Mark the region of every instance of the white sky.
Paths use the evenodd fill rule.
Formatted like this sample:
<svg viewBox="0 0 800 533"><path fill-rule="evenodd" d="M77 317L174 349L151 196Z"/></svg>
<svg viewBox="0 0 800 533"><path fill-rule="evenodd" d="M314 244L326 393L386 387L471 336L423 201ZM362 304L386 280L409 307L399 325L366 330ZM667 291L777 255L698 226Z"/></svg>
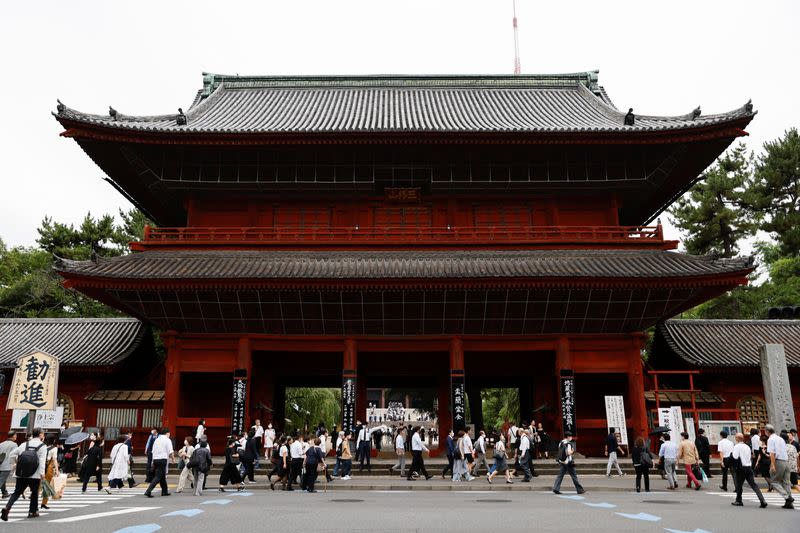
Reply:
<svg viewBox="0 0 800 533"><path fill-rule="evenodd" d="M202 83L201 71L231 74L510 73L514 67L510 0L302 1L151 1L121 2L72 0L5 3L0 21L1 112L0 237L9 245L33 245L41 219L48 214L58 221L78 223L89 210L96 215L131 206L102 179L102 173L73 141L58 137L61 128L50 114L59 98L73 109L104 114L110 104L125 115L170 113L187 106ZM722 112L741 106L751 97L759 113L749 128L748 144L754 149L800 123L798 91L800 84L798 24L800 20L800 1L736 1L552 1L518 0L522 73L554 73L600 69L600 80L618 107L644 114L684 114L701 104L704 113Z"/></svg>

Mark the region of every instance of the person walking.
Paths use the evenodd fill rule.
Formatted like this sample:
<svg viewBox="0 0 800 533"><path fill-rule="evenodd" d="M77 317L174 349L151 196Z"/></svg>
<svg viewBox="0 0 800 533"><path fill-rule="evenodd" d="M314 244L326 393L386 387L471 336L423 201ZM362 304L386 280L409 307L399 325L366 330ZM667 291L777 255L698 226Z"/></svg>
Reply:
<svg viewBox="0 0 800 533"><path fill-rule="evenodd" d="M475 460L473 466L472 475L478 476L478 471L481 466L486 470L488 475L489 467L486 460L486 436L485 431L481 430L474 444L474 454ZM532 454L531 459L534 458Z"/></svg>
<svg viewBox="0 0 800 533"><path fill-rule="evenodd" d="M200 442L205 435L206 427L206 423L205 419L200 419L197 426L195 436L195 442Z"/></svg>
<svg viewBox="0 0 800 533"><path fill-rule="evenodd" d="M734 479L736 498L732 505L743 507L742 496L743 487L745 480L759 499L761 508L767 508L767 503L754 479L752 464L752 450L745 442L745 437L742 433L738 433L735 437L736 443L732 452L733 464L737 471Z"/></svg>
<svg viewBox="0 0 800 533"><path fill-rule="evenodd" d="M567 431L564 439L560 442L557 454L557 460L560 466L558 475L556 477L552 491L556 494L560 494L560 488L565 474L569 473L578 495L586 492L580 483L577 476L573 455L575 452L575 446L573 442L573 436L571 432Z"/></svg>
<svg viewBox="0 0 800 533"><path fill-rule="evenodd" d="M157 484L161 487L161 496L170 496L166 480L168 461L175 461L174 452L172 442L170 438L170 432L167 428L163 428L160 435L156 438L151 448L153 476L144 494L147 498L153 498L152 491Z"/></svg>
<svg viewBox="0 0 800 533"><path fill-rule="evenodd" d="M543 453L545 459L549 459L550 440L549 436L544 429L542 424L540 421L537 426L537 434L540 439L540 446L539 448L540 458Z"/></svg>
<svg viewBox="0 0 800 533"><path fill-rule="evenodd" d="M118 493L124 487L124 480L128 477L129 461L128 447L126 443L127 436L123 434L119 437L117 442L112 449L110 455L111 464L108 476L108 480L109 488L105 490L108 494L112 493L110 489L116 489Z"/></svg>
<svg viewBox="0 0 800 533"><path fill-rule="evenodd" d="M511 472L509 469L505 445L504 441L505 437L501 434L495 443L494 452L494 464L488 473L487 471L487 481L491 485L495 476L498 472L505 474L506 484L513 484Z"/></svg>
<svg viewBox="0 0 800 533"><path fill-rule="evenodd" d="M206 437L202 436L198 444L194 449L188 461L187 465L190 469L193 477L194 491L194 496L202 496L205 482L205 478L210 469L213 464Z"/></svg>
<svg viewBox="0 0 800 533"><path fill-rule="evenodd" d="M751 428L749 435L749 442L751 450L753 456L753 460L756 460L759 452L761 443L759 430L756 428Z"/></svg>
<svg viewBox="0 0 800 533"><path fill-rule="evenodd" d="M262 448L264 440L264 436L265 430L261 424L260 419L256 419L251 429L253 431L254 435L255 442L258 450Z"/></svg>
<svg viewBox="0 0 800 533"><path fill-rule="evenodd" d="M474 446L470 434L470 428L466 427L464 430L464 434L462 437L462 446L464 463L463 467L466 481L471 481L475 478L472 475L472 469L474 462Z"/></svg>
<svg viewBox="0 0 800 533"><path fill-rule="evenodd" d="M16 436L16 432L12 430L7 433L7 439L0 444L0 490L2 493L2 498L4 499L9 497L9 493L7 489L7 481L11 473L13 461L12 460L12 454L17 450Z"/></svg>
<svg viewBox="0 0 800 533"><path fill-rule="evenodd" d="M389 473L390 475L395 471L399 469L399 475L404 478L405 474L405 466L406 462L405 451L405 428L401 427L397 432L395 440L395 453L398 462L389 468Z"/></svg>
<svg viewBox="0 0 800 533"><path fill-rule="evenodd" d="M351 448L352 434L350 430L346 430L344 433L343 439L341 459L341 479L346 481L351 479L350 475L352 470L352 460L353 458Z"/></svg>
<svg viewBox="0 0 800 533"><path fill-rule="evenodd" d="M146 475L145 482L148 483L152 482L154 471L153 473L152 456L152 447L155 441L158 437L159 432L158 428L152 428L145 447L146 463Z"/></svg>
<svg viewBox="0 0 800 533"><path fill-rule="evenodd" d="M624 451L620 446L616 434L615 428L611 427L607 436L604 451L605 455L608 459L606 471L606 476L610 479L612 466L616 467L619 476L622 477L625 475L620 466L618 460L618 454L626 455Z"/></svg>
<svg viewBox="0 0 800 533"><path fill-rule="evenodd" d="M672 443L670 434L666 433L662 435L663 441L659 451L659 456L663 463L663 467L668 485L668 489L673 490L677 489L677 484L676 465L678 453L678 447L673 441Z"/></svg>
<svg viewBox="0 0 800 533"><path fill-rule="evenodd" d="M518 464L522 469L524 474L522 482L531 482L532 474L530 468L530 458L531 449L530 434L529 430L526 429L520 430L520 434L518 444Z"/></svg>
<svg viewBox="0 0 800 533"><path fill-rule="evenodd" d="M783 508L788 509L793 509L794 498L792 496L792 492L790 480L790 471L788 463L787 444L780 436L775 433L774 425L766 424L765 429L768 436L767 447L767 452L770 458L770 467L771 479L773 487L784 497L785 501Z"/></svg>
<svg viewBox="0 0 800 533"><path fill-rule="evenodd" d="M41 479L45 472L47 457L47 450L44 440L44 431L40 428L34 428L31 439L17 447L12 453L16 456L15 489L0 512L0 519L8 522L8 515L14 504L26 489L30 490L28 519L39 517L38 508L38 498Z"/></svg>
<svg viewBox="0 0 800 533"><path fill-rule="evenodd" d="M781 437L787 442L787 460L790 473L790 485L793 490L798 483L798 451L794 444L793 438L793 434L784 430L781 431Z"/></svg>
<svg viewBox="0 0 800 533"><path fill-rule="evenodd" d="M178 455L180 460L179 464L183 463L183 466L180 470L179 481L175 493L182 493L187 481L191 476L192 480L195 479L188 464L191 457L195 449L195 442L193 437L187 436L184 441L184 446L179 450Z"/></svg>
<svg viewBox="0 0 800 533"><path fill-rule="evenodd" d="M297 482L297 478L302 475L302 468L304 456L304 437L302 434L298 434L292 441L289 449L289 453L291 457L290 468L287 491L293 491L292 485ZM302 480L300 480L301 488L302 486Z"/></svg>
<svg viewBox="0 0 800 533"><path fill-rule="evenodd" d="M456 452L456 443L454 439L454 432L451 428L448 433L446 440L446 457L448 462L445 466L442 471L442 479L445 479L445 477L448 472L452 475L453 474L454 464Z"/></svg>
<svg viewBox="0 0 800 533"><path fill-rule="evenodd" d="M645 492L650 492L649 475L649 470L653 463L649 450L645 446L644 439L638 436L634 443L634 447L631 452L632 459L636 474L635 488L637 493L641 491L641 480L644 479Z"/></svg>
<svg viewBox="0 0 800 533"><path fill-rule="evenodd" d="M687 480L686 488L690 488L693 482L695 485L695 490L700 490L702 485L694 473L694 468L698 467L700 460L695 444L690 440L687 432L681 432L682 439L679 446L678 455L678 459L683 462Z"/></svg>
<svg viewBox="0 0 800 533"><path fill-rule="evenodd" d="M412 458L412 464L407 476L407 480L410 481L414 479L413 474L423 475L428 481L432 476L427 473L424 465L423 452L427 452L429 451L422 441L420 434L421 426L414 426L411 440Z"/></svg>
<svg viewBox="0 0 800 533"><path fill-rule="evenodd" d="M755 475L759 477L763 477L767 485L768 492L772 492L773 490L771 479L770 468L771 464L769 455L767 452L767 435L759 435L759 445L757 454L755 460L755 468L754 466Z"/></svg>
<svg viewBox="0 0 800 533"><path fill-rule="evenodd" d="M357 457L360 463L359 470L363 472L366 460L367 471L371 471L371 462L370 464L371 457L372 433L367 423L364 423L360 430L358 432L356 441Z"/></svg>
<svg viewBox="0 0 800 533"><path fill-rule="evenodd" d="M234 438L229 438L225 452L225 462L219 480L219 492L225 492L225 488L229 483L236 486L237 491L241 491L243 487L239 468L241 461L239 454L239 442Z"/></svg>
<svg viewBox="0 0 800 533"><path fill-rule="evenodd" d="M697 431L697 435L695 439L695 447L697 448L698 454L703 465L702 468L707 478L711 478L710 460L711 452L709 441L705 434L704 428L699 428Z"/></svg>
<svg viewBox="0 0 800 533"><path fill-rule="evenodd" d="M290 436L282 435L276 444L278 459L276 466L277 471L276 475L277 479L269 482L271 490L275 490L275 485L280 482L284 490L285 489L289 474L290 471L291 461L289 450L292 440Z"/></svg>
<svg viewBox="0 0 800 533"><path fill-rule="evenodd" d="M459 482L463 476L468 476L465 457L465 454L463 446L465 431L459 429L455 443L456 447L456 453L453 464L452 482Z"/></svg>
<svg viewBox="0 0 800 533"><path fill-rule="evenodd" d="M727 491L728 481L729 472L735 486L735 474L733 469L731 469L731 454L733 450L733 444L729 439L729 433L726 431L721 431L720 436L721 438L717 445L720 461L722 473L722 483L719 487L722 491Z"/></svg>
<svg viewBox="0 0 800 533"><path fill-rule="evenodd" d="M79 477L82 482L82 493L86 492L88 483L91 478L95 478L97 485L97 491L103 490L102 475L103 440L101 436L90 442L89 448L83 460L79 474Z"/></svg>
<svg viewBox="0 0 800 533"><path fill-rule="evenodd" d="M41 482L41 491L42 493L41 508L45 509L49 509L48 505L50 497L55 496L55 491L52 484L54 477L59 475L58 459L58 448L55 435L51 435L46 438L47 451L45 472Z"/></svg>
<svg viewBox="0 0 800 533"><path fill-rule="evenodd" d="M124 442L127 448L128 456L129 457L128 464L128 469L127 480L129 488L134 488L137 484L134 478L133 473L133 466L134 460L133 458L132 433L129 429L126 435L126 439Z"/></svg>
<svg viewBox="0 0 800 533"><path fill-rule="evenodd" d="M255 471L255 464L258 459L258 453L260 446L255 429L251 429L247 435L244 447L244 452L241 457L242 463L244 466L245 474L247 478L246 483L251 484L255 483L254 475Z"/></svg>
<svg viewBox="0 0 800 533"><path fill-rule="evenodd" d="M322 441L320 437L316 437L313 442L314 445L310 447L304 457L303 464L305 472L305 478L303 484L306 491L310 493L318 492L315 489L315 483L320 471L324 473L326 469L324 459L324 455L320 447Z"/></svg>

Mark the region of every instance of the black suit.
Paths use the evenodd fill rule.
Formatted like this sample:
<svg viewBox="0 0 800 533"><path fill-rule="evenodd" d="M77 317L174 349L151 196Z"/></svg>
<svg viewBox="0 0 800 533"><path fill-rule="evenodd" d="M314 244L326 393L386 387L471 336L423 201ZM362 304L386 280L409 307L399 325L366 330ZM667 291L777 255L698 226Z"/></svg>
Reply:
<svg viewBox="0 0 800 533"><path fill-rule="evenodd" d="M705 435L698 435L695 440L695 445L698 451L699 456L703 464L703 469L708 477L712 476L711 475L710 466L710 453L711 455L710 445L708 439Z"/></svg>

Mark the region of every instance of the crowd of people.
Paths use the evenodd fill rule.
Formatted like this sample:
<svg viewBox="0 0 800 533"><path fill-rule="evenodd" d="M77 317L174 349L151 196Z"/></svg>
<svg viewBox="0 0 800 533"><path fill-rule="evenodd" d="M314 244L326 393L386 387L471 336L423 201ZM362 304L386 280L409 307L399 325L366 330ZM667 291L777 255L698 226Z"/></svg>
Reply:
<svg viewBox="0 0 800 533"><path fill-rule="evenodd" d="M269 461L267 482L272 490L316 492L319 476L327 482L350 480L356 461L359 471L370 470L375 431L391 437L397 462L388 468L390 475L398 474L410 481L432 478L425 465L425 429L419 426L374 427L358 420L353 430L327 430L322 422L314 431L280 434L269 424L264 428L258 419L246 433L228 436L217 490L242 490L246 484L256 483L255 472L261 461ZM55 494L53 479L61 473L76 473L85 493L91 481L99 491L119 491L127 484L134 488L132 433L121 434L109 454L108 486L103 486L104 441L102 435L92 434L79 465L54 435L48 436L36 428L26 441L18 445L14 430L0 446L0 489L7 502L0 512L3 521L17 500L28 492L30 519L38 516L40 494L42 509ZM518 475L525 484L537 476L534 460L554 453L559 469L551 491L559 495L564 476L569 475L579 495L585 491L576 474L576 444L570 432L554 447L539 423L508 424L491 436L481 429L475 435L469 427L449 432L443 443L447 461L440 475L456 483L469 482L484 474L486 482L492 485L499 472L510 485ZM784 508L793 509L792 489L797 487L800 446L796 430L776 432L772 425L766 425L764 434L754 428L749 435L721 432L717 450L721 473L720 489L727 492L729 476L736 494L733 506L743 506L742 494L746 482L764 508L768 505L755 479L764 478L768 491L777 491L785 500ZM656 469L667 483L667 490L678 490L680 476L685 476L685 488L699 490L711 479L712 450L702 428L693 441L686 432L680 434L680 442L673 442L669 433L662 433L655 454L642 436L636 439L630 453L635 472L635 492L651 490L650 470ZM195 435L186 436L176 451L169 429L153 428L145 444L147 497L158 487L162 496L170 496L166 478L171 465L177 467L178 480L175 492L180 493L190 486L195 496L203 494L213 462L204 419L199 421ZM628 453L615 429L611 427L604 445L607 475L626 476L618 460ZM12 472L16 483L12 494L6 487ZM409 451L412 459L410 466L405 463Z"/></svg>

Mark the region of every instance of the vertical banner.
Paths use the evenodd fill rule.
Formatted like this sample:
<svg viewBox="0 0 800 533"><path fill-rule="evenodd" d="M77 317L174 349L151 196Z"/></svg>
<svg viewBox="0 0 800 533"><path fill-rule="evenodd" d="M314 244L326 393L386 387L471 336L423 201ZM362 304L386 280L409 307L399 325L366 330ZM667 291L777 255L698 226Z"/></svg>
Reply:
<svg viewBox="0 0 800 533"><path fill-rule="evenodd" d="M560 382L561 396L561 406L562 434L568 431L574 435L576 434L575 415L575 388L574 375L571 370L561 370Z"/></svg>
<svg viewBox="0 0 800 533"><path fill-rule="evenodd" d="M695 426L694 417L686 417L685 420L685 430L688 434L691 442L694 442L696 438Z"/></svg>
<svg viewBox="0 0 800 533"><path fill-rule="evenodd" d="M352 377L345 377L343 380L341 393L342 403L342 429L353 431L355 424L356 398L356 380Z"/></svg>
<svg viewBox="0 0 800 533"><path fill-rule="evenodd" d="M673 406L671 407L663 407L659 408L658 417L659 415L659 425L667 427L670 429L670 439L674 442L680 443L680 434L683 430L683 422L681 408L680 406Z"/></svg>
<svg viewBox="0 0 800 533"><path fill-rule="evenodd" d="M620 444L627 446L628 444L626 421L623 396L605 396L605 402L607 422L607 429L615 428L617 435L617 439Z"/></svg>
<svg viewBox="0 0 800 533"><path fill-rule="evenodd" d="M453 422L453 430L457 432L466 428L466 407L465 384L465 379L462 371L451 371L451 398Z"/></svg>
<svg viewBox="0 0 800 533"><path fill-rule="evenodd" d="M244 369L236 369L234 372L233 384L232 405L231 434L237 436L241 434L244 430L245 424L245 416L247 377L247 371Z"/></svg>

